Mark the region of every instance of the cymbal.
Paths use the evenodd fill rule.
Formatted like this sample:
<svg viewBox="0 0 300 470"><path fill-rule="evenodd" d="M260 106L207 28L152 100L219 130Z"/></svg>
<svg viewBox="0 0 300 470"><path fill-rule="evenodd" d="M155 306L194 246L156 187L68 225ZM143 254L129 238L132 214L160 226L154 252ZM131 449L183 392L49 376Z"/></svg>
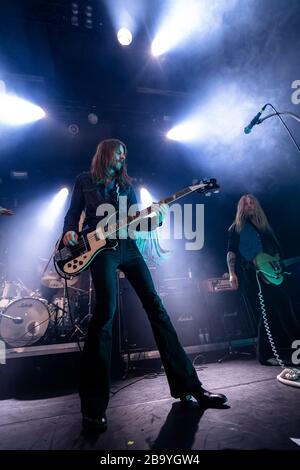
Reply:
<svg viewBox="0 0 300 470"><path fill-rule="evenodd" d="M53 274L47 274L42 277L41 280L42 285L43 285L50 288L57 289L63 288L65 287L65 283L64 279L57 275ZM76 277L70 278L72 279L67 280L67 285L70 286L74 285L78 282L78 278Z"/></svg>

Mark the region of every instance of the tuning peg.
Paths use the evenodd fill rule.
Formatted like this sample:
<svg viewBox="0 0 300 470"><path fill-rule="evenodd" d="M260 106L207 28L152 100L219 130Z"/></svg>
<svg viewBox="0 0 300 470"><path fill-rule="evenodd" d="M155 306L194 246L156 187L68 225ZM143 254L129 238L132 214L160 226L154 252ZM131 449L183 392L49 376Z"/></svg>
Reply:
<svg viewBox="0 0 300 470"><path fill-rule="evenodd" d="M205 192L205 196L208 197L209 197L213 194L210 192Z"/></svg>

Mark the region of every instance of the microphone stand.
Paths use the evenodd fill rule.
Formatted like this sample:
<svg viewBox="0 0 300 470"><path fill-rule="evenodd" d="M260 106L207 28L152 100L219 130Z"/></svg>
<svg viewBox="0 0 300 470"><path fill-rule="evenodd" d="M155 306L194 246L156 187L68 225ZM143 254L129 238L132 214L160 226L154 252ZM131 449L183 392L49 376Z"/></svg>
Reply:
<svg viewBox="0 0 300 470"><path fill-rule="evenodd" d="M0 311L0 316L1 316L8 319L12 320L14 323L18 324L23 322L24 321L23 318L19 317L13 317L9 315L5 314L1 312Z"/></svg>
<svg viewBox="0 0 300 470"><path fill-rule="evenodd" d="M268 103L264 106L270 106L275 112L268 115L258 120L257 124L260 124L267 119L274 116L277 116L285 128L298 151L300 154L300 148L292 134L288 127L285 123L281 117L281 115L287 115L293 118L298 122L300 122L300 117L297 115L291 112L283 111L285 112L278 112L275 108L271 103Z"/></svg>
<svg viewBox="0 0 300 470"><path fill-rule="evenodd" d="M88 299L88 313L83 316L83 318L78 321L75 320L73 327L70 333L70 338L71 338L76 334L80 333L82 337L77 337L77 340L82 340L86 338L89 322L91 319L93 315L92 314L92 296L93 290L92 277L90 272L89 274L89 278ZM77 288L72 288L85 294L87 293L85 290Z"/></svg>

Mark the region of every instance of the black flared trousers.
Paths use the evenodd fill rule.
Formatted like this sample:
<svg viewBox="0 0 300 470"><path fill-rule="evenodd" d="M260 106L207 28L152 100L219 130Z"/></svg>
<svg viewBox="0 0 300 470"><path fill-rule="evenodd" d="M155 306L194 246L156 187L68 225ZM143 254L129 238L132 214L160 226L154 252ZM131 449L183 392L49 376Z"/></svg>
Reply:
<svg viewBox="0 0 300 470"><path fill-rule="evenodd" d="M156 292L150 272L134 240L120 240L116 249L105 249L96 256L91 265L91 272L96 294L96 304L94 313L89 325L88 333L81 358L79 392L81 400L81 410L83 415L97 417L107 408L110 393L111 353L112 345L112 331L113 319L117 305L117 289L116 270L121 268L140 299L150 322L168 381L171 395L176 398L189 393L197 392L201 385L196 372L180 343L174 328L160 298Z"/></svg>

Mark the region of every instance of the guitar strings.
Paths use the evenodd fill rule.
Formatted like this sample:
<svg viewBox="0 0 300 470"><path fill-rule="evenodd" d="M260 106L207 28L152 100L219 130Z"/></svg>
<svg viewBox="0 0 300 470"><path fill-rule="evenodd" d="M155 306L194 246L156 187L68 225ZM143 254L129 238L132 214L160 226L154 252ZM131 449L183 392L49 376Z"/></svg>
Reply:
<svg viewBox="0 0 300 470"><path fill-rule="evenodd" d="M78 242L72 249L72 253L76 255L76 253L80 254L80 250L85 248L86 246L87 245L83 242ZM108 234L104 239L106 239L111 235L117 232L121 229L125 227L130 224L124 222L124 224L119 226ZM99 240L98 236L97 235L97 231L96 229L96 233L88 237L88 234L87 237L93 240ZM129 223L133 222L132 219ZM138 216L137 218L134 220L138 220ZM70 248L68 247L63 247L66 248ZM84 237L82 236L81 236L82 238Z"/></svg>
<svg viewBox="0 0 300 470"><path fill-rule="evenodd" d="M176 198L174 199L175 195L177 194L175 194L168 198L164 199L159 202L159 204L164 204L180 198L191 192L193 192L197 189L190 190L192 188L188 187L178 193ZM152 207L150 206L143 210L142 210L137 218L130 221L131 223L135 220L141 219L147 215L149 215L149 209ZM84 248L86 246L84 242L82 243L78 243L72 250L73 254L77 255L76 254L76 253L80 254L80 250ZM130 224L128 224L128 220L127 218L127 222L123 224L125 225L120 227L120 225L109 234L110 235L117 232L122 228L125 228L123 227ZM97 240L97 235L96 233L90 237L93 238L91 239ZM201 189L201 192L205 192L204 188L200 188L197 190ZM144 211L145 215L140 216Z"/></svg>

